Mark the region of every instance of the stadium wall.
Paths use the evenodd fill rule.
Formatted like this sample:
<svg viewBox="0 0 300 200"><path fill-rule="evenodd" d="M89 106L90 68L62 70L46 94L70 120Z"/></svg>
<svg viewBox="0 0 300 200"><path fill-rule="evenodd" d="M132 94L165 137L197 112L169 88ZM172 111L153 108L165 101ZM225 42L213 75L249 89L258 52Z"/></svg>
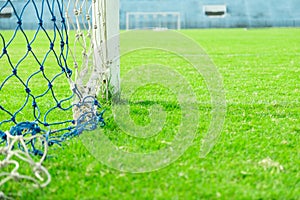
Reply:
<svg viewBox="0 0 300 200"><path fill-rule="evenodd" d="M27 29L37 29L38 27L39 20L38 16L42 16L43 26L46 29L53 29L53 25L54 21L53 21L51 12L49 10L49 6L52 10L52 1L49 1L49 4L46 3L46 1L38 0L34 0L36 8L40 12L37 13L33 3L29 0L9 0L14 5L12 6L5 0L0 0L0 30L11 29L16 29L18 26L17 21L18 23L18 17L15 15L13 9L21 18L22 28ZM57 4L53 4L56 6L54 10L55 22L59 28L61 25L62 16L65 14L63 13L61 14L60 10L57 6Z"/></svg>
<svg viewBox="0 0 300 200"><path fill-rule="evenodd" d="M180 12L181 16L181 28L216 28L239 27L300 27L300 14L299 10L300 4L300 0L223 0L146 0L121 0L121 6L120 14L121 20L121 28L125 29L126 12L149 12L153 11L166 12ZM208 5L226 5L226 14L221 17L212 16L214 17L207 16L204 11L204 7Z"/></svg>
<svg viewBox="0 0 300 200"><path fill-rule="evenodd" d="M299 10L300 4L299 0L246 0L120 0L120 28L125 30L126 24L126 12L180 12L181 16L181 28L216 28L239 27L300 27L300 14ZM17 18L15 15L10 16L6 13L9 9L1 10L0 17L0 30L16 28ZM36 29L37 27L37 17L34 16L35 14L34 8L29 6L23 16L22 23L23 28ZM219 17L213 16L209 16L204 12L204 7L208 5L226 5L226 12L224 16ZM21 12L22 8L27 1L21 0L11 0L16 6L17 12ZM51 14L48 12L44 12L44 19L51 19ZM51 20L44 20L46 27L51 27ZM0 9L5 4L6 0L0 0ZM36 4L40 6L41 0Z"/></svg>

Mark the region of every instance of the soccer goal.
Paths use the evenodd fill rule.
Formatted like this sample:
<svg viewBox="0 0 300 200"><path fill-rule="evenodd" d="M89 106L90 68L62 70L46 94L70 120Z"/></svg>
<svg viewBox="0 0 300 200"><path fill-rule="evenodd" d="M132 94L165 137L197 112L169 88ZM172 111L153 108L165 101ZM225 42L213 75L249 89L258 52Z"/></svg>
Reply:
<svg viewBox="0 0 300 200"><path fill-rule="evenodd" d="M72 107L75 117L67 122L74 120L76 125L82 115L93 110L87 103L86 99L101 98L108 99L110 95L118 94L120 85L119 80L119 4L118 0L95 0L91 1L85 0L49 0L13 1L7 0L0 2L0 12L12 11L10 17L2 18L0 22L5 21L12 25L11 30L1 31L0 35L2 52L0 56L0 61L2 70L0 84L1 110L2 114L0 124L7 124L15 125L24 120L37 122L47 127L60 122L48 123L49 116L52 111L64 111ZM11 102L16 97L24 98L24 102L16 103L16 108L12 109L7 102ZM29 119L23 119L27 112L34 113ZM48 100L48 108L41 105ZM71 99L73 105L66 106ZM69 84L69 89L64 88Z"/></svg>
<svg viewBox="0 0 300 200"><path fill-rule="evenodd" d="M0 0L0 64L1 68L0 75L0 145L1 149L0 153L10 159L15 149L14 143L19 140L19 149L37 155L43 155L43 145L37 142L37 135L41 135L44 144L52 145L58 144L87 130L92 130L100 126L104 126L103 111L100 105L100 99L106 100L113 95L117 95L120 89L119 36L119 0L29 0L23 1ZM13 177L13 174L7 173L8 178L0 182L0 186L8 180L21 177ZM5 167L5 163L0 162L0 168Z"/></svg>
<svg viewBox="0 0 300 200"><path fill-rule="evenodd" d="M127 12L126 15L126 30L135 29L174 29L179 30L181 27L181 17L180 12Z"/></svg>

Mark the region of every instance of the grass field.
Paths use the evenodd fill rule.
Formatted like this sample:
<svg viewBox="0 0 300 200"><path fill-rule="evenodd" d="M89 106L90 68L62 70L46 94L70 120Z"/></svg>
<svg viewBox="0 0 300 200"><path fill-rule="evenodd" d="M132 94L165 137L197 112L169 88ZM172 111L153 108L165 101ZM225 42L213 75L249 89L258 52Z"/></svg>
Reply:
<svg viewBox="0 0 300 200"><path fill-rule="evenodd" d="M34 188L27 182L8 182L1 190L17 199L300 199L300 193L300 84L300 29L278 28L270 29L222 29L184 30L180 32L191 38L205 50L212 60L222 76L226 93L227 111L225 123L221 134L214 148L206 158L199 158L199 150L204 132L209 128L211 105L207 104L197 105L200 111L200 124L197 130L197 135L191 147L176 162L165 168L149 173L136 174L123 172L110 168L96 160L85 147L80 137L72 139L64 144L63 148L51 148L50 153L51 157L44 162L52 177L52 181L48 187L41 189ZM119 129L113 119L113 114L108 104L103 106L108 109L105 115L107 125L103 131L114 144L125 150L135 152L146 152L153 151L166 147L174 138L174 132L180 121L180 111L176 100L171 90L154 85L150 85L141 89L133 95L131 105L131 116L137 124L145 125L149 123L149 107L154 103L161 104L168 114L165 126L161 133L147 140L134 138L127 135ZM203 78L192 72L186 72L185 68L188 64L181 59L168 54L154 50L142 52L144 56L139 55L139 52L126 55L121 58L121 74L126 74L133 66L144 65L148 63L168 64L183 74L188 79L200 102L209 102L210 98ZM121 45L129 45L135 41L121 41ZM1 103L9 100L9 96L2 96ZM1 70L1 82L6 70ZM68 85L61 87L62 92ZM1 63L1 69L5 66Z"/></svg>

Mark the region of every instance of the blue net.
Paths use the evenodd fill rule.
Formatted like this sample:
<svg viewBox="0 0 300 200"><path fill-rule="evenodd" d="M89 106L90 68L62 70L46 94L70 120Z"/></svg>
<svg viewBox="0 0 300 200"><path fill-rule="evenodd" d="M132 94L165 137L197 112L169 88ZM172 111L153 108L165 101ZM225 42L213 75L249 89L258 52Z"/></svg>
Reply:
<svg viewBox="0 0 300 200"><path fill-rule="evenodd" d="M43 0L37 1L33 0L21 1L15 1L7 0L0 3L0 13L7 13L10 9L13 22L8 25L15 28L9 31L0 30L0 48L3 50L0 53L0 67L1 65L0 77L0 144L4 145L7 144L7 135L5 131L9 131L12 136L20 136L29 137L39 134L43 135L49 146L56 144L60 144L64 141L80 134L85 130L93 130L100 126L106 125L103 119L104 110L100 110L101 106L95 95L90 96L82 94L73 80L74 63L68 59L70 56L70 38L69 34L68 21L65 17L65 6L63 0ZM43 155L42 150L38 149L35 140L25 141L29 148L30 152L36 155ZM81 114L75 119L72 116L72 110L79 110ZM34 19L35 23L26 23L28 18ZM75 103L73 99L78 99ZM34 30L28 30L34 28Z"/></svg>

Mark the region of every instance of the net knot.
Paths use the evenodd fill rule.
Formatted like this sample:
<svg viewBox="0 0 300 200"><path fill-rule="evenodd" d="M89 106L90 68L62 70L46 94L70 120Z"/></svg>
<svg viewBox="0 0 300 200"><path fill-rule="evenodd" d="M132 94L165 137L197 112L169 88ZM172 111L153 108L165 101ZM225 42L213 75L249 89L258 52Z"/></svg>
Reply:
<svg viewBox="0 0 300 200"><path fill-rule="evenodd" d="M10 175L15 181L21 180L20 179L20 174L17 172L12 171Z"/></svg>
<svg viewBox="0 0 300 200"><path fill-rule="evenodd" d="M97 99L94 100L94 105L97 106L99 106L100 105Z"/></svg>
<svg viewBox="0 0 300 200"><path fill-rule="evenodd" d="M78 39L83 35L81 34L83 33L79 32L75 34L76 39Z"/></svg>
<svg viewBox="0 0 300 200"><path fill-rule="evenodd" d="M41 156L41 158L44 154L44 152L40 150L36 149L35 149L32 151L33 155L37 156Z"/></svg>
<svg viewBox="0 0 300 200"><path fill-rule="evenodd" d="M27 47L28 51L31 51L32 49L30 45L28 43Z"/></svg>
<svg viewBox="0 0 300 200"><path fill-rule="evenodd" d="M71 77L73 73L71 69L67 68L66 74L67 72L69 78L70 77Z"/></svg>
<svg viewBox="0 0 300 200"><path fill-rule="evenodd" d="M50 50L53 50L54 48L54 43L51 42L50 45Z"/></svg>
<svg viewBox="0 0 300 200"><path fill-rule="evenodd" d="M5 48L3 48L2 51L3 54L7 54L7 49Z"/></svg>
<svg viewBox="0 0 300 200"><path fill-rule="evenodd" d="M103 116L106 110L104 110L100 113L95 114L97 115L97 120L100 125L100 127L104 127L106 124L104 120Z"/></svg>
<svg viewBox="0 0 300 200"><path fill-rule="evenodd" d="M41 171L42 167L43 166L39 163L35 163L34 169L33 170L34 172L38 172Z"/></svg>
<svg viewBox="0 0 300 200"><path fill-rule="evenodd" d="M29 94L31 91L27 86L25 90L26 92L27 93Z"/></svg>
<svg viewBox="0 0 300 200"><path fill-rule="evenodd" d="M79 11L76 9L74 9L74 15L78 16L79 15Z"/></svg>
<svg viewBox="0 0 300 200"><path fill-rule="evenodd" d="M0 132L0 137L2 141L6 141L7 140L7 136L5 132L1 131Z"/></svg>
<svg viewBox="0 0 300 200"><path fill-rule="evenodd" d="M78 67L78 63L76 62L74 62L74 68L77 69Z"/></svg>
<svg viewBox="0 0 300 200"><path fill-rule="evenodd" d="M48 140L48 145L49 147L55 145L56 144L60 146L61 146L61 142L63 141L57 140L50 140L49 142Z"/></svg>
<svg viewBox="0 0 300 200"><path fill-rule="evenodd" d="M54 87L53 86L50 81L48 84L48 88L50 89Z"/></svg>
<svg viewBox="0 0 300 200"><path fill-rule="evenodd" d="M34 101L33 100L32 105L35 109L37 106L37 105L36 101Z"/></svg>
<svg viewBox="0 0 300 200"><path fill-rule="evenodd" d="M65 42L62 40L60 43L61 48L63 48L65 46Z"/></svg>
<svg viewBox="0 0 300 200"><path fill-rule="evenodd" d="M15 116L12 116L11 121L15 123L16 123Z"/></svg>
<svg viewBox="0 0 300 200"><path fill-rule="evenodd" d="M20 18L17 22L17 23L20 27L22 24L22 20Z"/></svg>
<svg viewBox="0 0 300 200"><path fill-rule="evenodd" d="M12 71L14 75L17 75L17 69L15 67Z"/></svg>

